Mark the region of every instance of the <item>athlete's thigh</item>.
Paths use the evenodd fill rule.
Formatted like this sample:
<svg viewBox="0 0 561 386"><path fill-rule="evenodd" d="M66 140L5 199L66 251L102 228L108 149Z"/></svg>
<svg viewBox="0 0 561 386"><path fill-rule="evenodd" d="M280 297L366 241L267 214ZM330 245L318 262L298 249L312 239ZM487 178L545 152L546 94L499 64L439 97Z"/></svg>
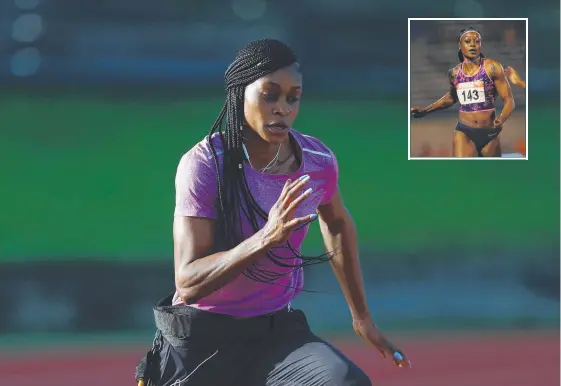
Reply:
<svg viewBox="0 0 561 386"><path fill-rule="evenodd" d="M308 333L266 348L263 356L258 363L248 385L255 386L333 386L370 386L371 382L367 375L356 365L338 350L328 343L315 335Z"/></svg>
<svg viewBox="0 0 561 386"><path fill-rule="evenodd" d="M501 157L502 155L502 149L500 141L500 136L498 136L492 140L486 145L482 148L481 153L482 153L484 157Z"/></svg>
<svg viewBox="0 0 561 386"><path fill-rule="evenodd" d="M453 157L478 157L477 149L475 145L468 136L461 132L456 130L454 133L453 142Z"/></svg>
<svg viewBox="0 0 561 386"><path fill-rule="evenodd" d="M160 354L160 381L155 384L161 386L206 386L210 385L231 386L236 386L240 384L240 379L246 370L251 364L251 353L255 351L251 345L235 343L227 344L222 343L218 344L207 341L200 341L190 342L184 346L174 347L165 339Z"/></svg>

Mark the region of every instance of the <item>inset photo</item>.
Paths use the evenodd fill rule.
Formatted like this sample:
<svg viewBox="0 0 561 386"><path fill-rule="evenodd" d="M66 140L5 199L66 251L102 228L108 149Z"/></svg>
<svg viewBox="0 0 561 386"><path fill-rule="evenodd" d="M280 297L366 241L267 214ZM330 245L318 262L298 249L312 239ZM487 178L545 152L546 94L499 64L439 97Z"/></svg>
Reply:
<svg viewBox="0 0 561 386"><path fill-rule="evenodd" d="M527 27L528 19L433 19L409 18L409 124L408 159L509 159L528 160L528 94L526 86L528 67Z"/></svg>

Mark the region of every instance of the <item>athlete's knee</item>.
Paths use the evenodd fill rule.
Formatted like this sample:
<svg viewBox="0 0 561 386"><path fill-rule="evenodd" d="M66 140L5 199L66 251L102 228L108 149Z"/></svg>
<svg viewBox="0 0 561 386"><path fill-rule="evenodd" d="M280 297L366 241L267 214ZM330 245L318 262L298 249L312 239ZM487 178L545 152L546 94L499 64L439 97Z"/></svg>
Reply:
<svg viewBox="0 0 561 386"><path fill-rule="evenodd" d="M345 364L340 366L339 365L332 367L332 380L336 380L335 384L340 384L350 386L371 386L372 384L367 374L353 362L347 360Z"/></svg>
<svg viewBox="0 0 561 386"><path fill-rule="evenodd" d="M368 376L364 371L357 367L356 367L348 374L347 379L347 383L344 383L350 386L372 386L372 382Z"/></svg>

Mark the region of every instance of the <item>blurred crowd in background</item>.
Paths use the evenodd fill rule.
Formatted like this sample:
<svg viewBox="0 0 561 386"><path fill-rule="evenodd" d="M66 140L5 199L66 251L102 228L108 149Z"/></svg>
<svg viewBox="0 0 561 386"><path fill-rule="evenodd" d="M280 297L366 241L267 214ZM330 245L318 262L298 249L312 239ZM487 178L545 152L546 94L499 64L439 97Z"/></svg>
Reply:
<svg viewBox="0 0 561 386"><path fill-rule="evenodd" d="M554 95L559 79L555 42L544 37L554 37L559 21L556 13L550 11L547 5L536 7L521 1L510 2L507 10L499 3L448 1L441 0L423 3L409 1L379 2L364 0L341 1L333 0L287 0L280 2L257 0L204 1L199 0L128 1L1 0L0 5L0 49L6 52L1 56L0 79L3 85L125 85L182 86L200 85L220 87L224 69L238 48L250 40L266 36L278 38L290 44L301 58L308 87L334 99L342 93L373 95L380 97L403 96L407 87L406 79L407 57L407 17L424 15L454 17L468 14L471 18L495 16L498 10L508 18L510 13L529 17L532 21L530 40L533 71L532 87ZM413 47L426 54L425 60L439 73L446 70L456 56L448 57L459 32L453 22L434 28L434 24L418 23L412 25ZM475 27L481 27L485 37L485 49L496 54L495 45L501 46L500 55L512 61L524 74L525 64L520 59L523 54L525 37L520 24L514 21L509 29L493 30L492 23L479 22Z"/></svg>

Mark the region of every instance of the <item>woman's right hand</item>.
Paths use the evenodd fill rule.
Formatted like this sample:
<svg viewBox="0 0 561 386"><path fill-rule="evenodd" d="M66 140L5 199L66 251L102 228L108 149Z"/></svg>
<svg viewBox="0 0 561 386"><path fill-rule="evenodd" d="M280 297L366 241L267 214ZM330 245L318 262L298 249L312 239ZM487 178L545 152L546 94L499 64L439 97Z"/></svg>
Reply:
<svg viewBox="0 0 561 386"><path fill-rule="evenodd" d="M280 245L288 240L292 231L300 226L317 218L317 213L311 213L302 217L294 218L294 213L296 209L311 193L312 189L310 188L300 194L302 188L308 183L310 178L307 174L295 181L287 180L277 201L272 207L269 213L267 222L262 230L265 242L269 245L274 246Z"/></svg>
<svg viewBox="0 0 561 386"><path fill-rule="evenodd" d="M411 114L412 114L414 118L421 118L428 114L427 113L426 110L422 107L418 106L414 106L412 107L411 108Z"/></svg>

